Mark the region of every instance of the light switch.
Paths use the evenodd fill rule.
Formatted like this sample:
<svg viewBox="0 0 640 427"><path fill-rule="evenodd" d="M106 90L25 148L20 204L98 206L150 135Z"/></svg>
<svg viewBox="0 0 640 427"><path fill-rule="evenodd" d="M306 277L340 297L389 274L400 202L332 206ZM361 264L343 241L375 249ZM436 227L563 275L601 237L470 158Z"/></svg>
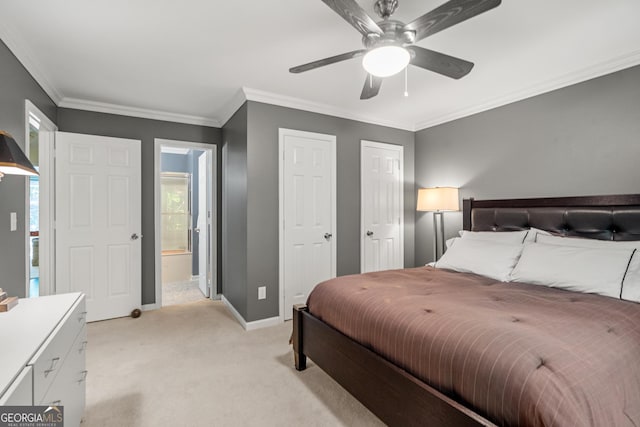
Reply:
<svg viewBox="0 0 640 427"><path fill-rule="evenodd" d="M15 212L11 212L10 215L10 231L16 231L17 229L17 213Z"/></svg>

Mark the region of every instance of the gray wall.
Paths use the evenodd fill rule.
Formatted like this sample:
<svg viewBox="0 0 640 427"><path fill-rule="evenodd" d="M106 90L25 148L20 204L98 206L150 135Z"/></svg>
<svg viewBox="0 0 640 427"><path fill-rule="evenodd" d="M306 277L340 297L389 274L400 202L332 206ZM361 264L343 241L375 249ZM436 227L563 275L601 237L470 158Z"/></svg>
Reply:
<svg viewBox="0 0 640 427"><path fill-rule="evenodd" d="M537 197L640 193L640 65L632 68L418 132L416 136L416 188L451 185L461 187L461 197L488 198ZM416 265L432 260L432 213L418 213L416 227ZM451 237L462 227L461 213L445 213L446 235Z"/></svg>
<svg viewBox="0 0 640 427"><path fill-rule="evenodd" d="M192 173L190 159L188 154L161 153L161 172L171 172L188 173Z"/></svg>
<svg viewBox="0 0 640 427"><path fill-rule="evenodd" d="M26 236L25 238L26 178L18 176L5 176L0 183L0 286L12 296L24 297L26 293L25 256ZM2 41L0 41L0 129L10 133L24 150L25 144L25 99L31 100L54 124L57 120L57 107ZM10 212L17 212L18 230L13 232L9 231Z"/></svg>
<svg viewBox="0 0 640 427"><path fill-rule="evenodd" d="M414 266L414 225L415 213L414 170L414 133L325 115L248 101L248 133L247 152L248 156L247 223L248 234L247 251L247 321L278 316L279 284L278 260L279 246L278 163L278 128L287 128L336 135L337 139L337 275L360 273L360 145L362 139L404 145L405 187L405 267ZM257 288L259 283L267 287L267 299L257 300Z"/></svg>
<svg viewBox="0 0 640 427"><path fill-rule="evenodd" d="M95 135L137 139L142 141L141 149L142 153L142 232L144 236L142 246L142 304L150 304L155 302L155 254L154 247L155 243L154 212L154 139L158 138L217 144L217 149L220 150L221 134L221 129L217 128L176 123L63 108L58 108L58 126L61 131ZM219 162L216 166L218 187L216 194L220 195L220 152L216 155ZM221 231L221 219L218 211L218 236ZM218 244L218 265L220 265L221 248ZM218 285L221 281L221 272L218 268ZM218 206L220 206L220 196L218 196Z"/></svg>
<svg viewBox="0 0 640 427"><path fill-rule="evenodd" d="M222 292L224 296L235 308L243 318L247 319L247 111L248 111L246 102L222 128L222 136L227 158L226 162L225 181L223 185L225 204L223 208L224 226L222 234L222 286Z"/></svg>

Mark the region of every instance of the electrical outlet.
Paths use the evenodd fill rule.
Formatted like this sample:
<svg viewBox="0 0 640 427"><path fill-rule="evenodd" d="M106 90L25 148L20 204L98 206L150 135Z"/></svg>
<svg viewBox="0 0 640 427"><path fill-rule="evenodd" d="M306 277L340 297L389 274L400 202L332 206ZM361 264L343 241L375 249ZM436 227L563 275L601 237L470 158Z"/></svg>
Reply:
<svg viewBox="0 0 640 427"><path fill-rule="evenodd" d="M266 286L259 286L258 289L258 298L259 300L263 300L266 299Z"/></svg>

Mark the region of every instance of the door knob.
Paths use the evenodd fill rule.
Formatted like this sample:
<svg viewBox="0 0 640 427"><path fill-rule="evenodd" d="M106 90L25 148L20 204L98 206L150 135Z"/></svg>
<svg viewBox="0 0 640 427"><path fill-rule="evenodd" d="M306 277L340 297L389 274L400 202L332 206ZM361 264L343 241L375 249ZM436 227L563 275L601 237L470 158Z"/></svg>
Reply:
<svg viewBox="0 0 640 427"><path fill-rule="evenodd" d="M133 241L137 240L143 236L141 235L136 234L138 233L133 233L130 238Z"/></svg>
<svg viewBox="0 0 640 427"><path fill-rule="evenodd" d="M325 232L324 237L328 242L332 237L332 234L330 233L326 233Z"/></svg>
<svg viewBox="0 0 640 427"><path fill-rule="evenodd" d="M368 230L366 233L367 236L369 237L373 236L374 233L372 231Z"/></svg>
<svg viewBox="0 0 640 427"><path fill-rule="evenodd" d="M200 233L200 228L196 228L195 227L194 232L199 233Z"/></svg>

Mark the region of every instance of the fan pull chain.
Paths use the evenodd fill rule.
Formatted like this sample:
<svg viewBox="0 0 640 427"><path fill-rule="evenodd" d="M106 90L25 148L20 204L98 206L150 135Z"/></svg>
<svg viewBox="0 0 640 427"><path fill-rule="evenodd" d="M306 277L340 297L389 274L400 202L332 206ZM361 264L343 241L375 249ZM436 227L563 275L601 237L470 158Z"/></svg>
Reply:
<svg viewBox="0 0 640 427"><path fill-rule="evenodd" d="M405 87L404 96L407 97L409 96L408 89L408 67L405 67Z"/></svg>

